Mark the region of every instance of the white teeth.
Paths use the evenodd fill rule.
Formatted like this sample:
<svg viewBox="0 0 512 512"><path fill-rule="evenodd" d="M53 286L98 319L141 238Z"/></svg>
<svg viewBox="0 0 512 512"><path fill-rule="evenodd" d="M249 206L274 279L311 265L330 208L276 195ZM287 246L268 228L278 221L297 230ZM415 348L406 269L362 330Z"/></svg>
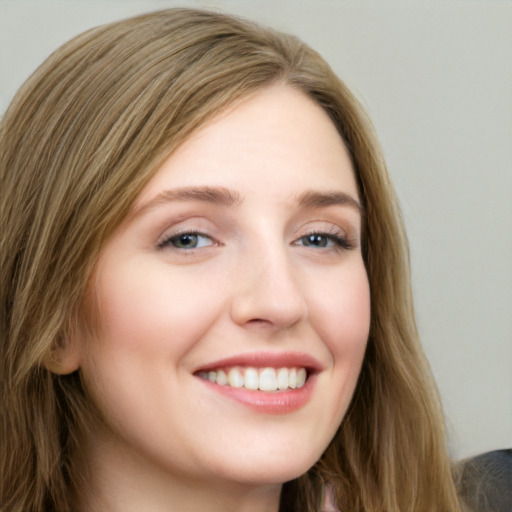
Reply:
<svg viewBox="0 0 512 512"><path fill-rule="evenodd" d="M244 378L240 371L236 368L233 368L229 371L228 376L228 384L232 387L239 388L243 386L244 384Z"/></svg>
<svg viewBox="0 0 512 512"><path fill-rule="evenodd" d="M289 379L288 378L288 369L286 368L282 368L278 370L277 377L277 388L280 390L284 390L288 388Z"/></svg>
<svg viewBox="0 0 512 512"><path fill-rule="evenodd" d="M260 381L257 370L253 368L248 368L245 370L244 379L244 386L246 389L257 390L259 385Z"/></svg>
<svg viewBox="0 0 512 512"><path fill-rule="evenodd" d="M288 380L288 384L290 388L295 389L297 386L297 372L295 368L292 368L289 372Z"/></svg>
<svg viewBox="0 0 512 512"><path fill-rule="evenodd" d="M226 373L222 370L219 370L217 373L216 382L217 384L222 385L226 385L227 383L228 382Z"/></svg>
<svg viewBox="0 0 512 512"><path fill-rule="evenodd" d="M274 368L266 368L261 371L259 378L259 389L263 391L275 391L277 388L277 383L276 372Z"/></svg>
<svg viewBox="0 0 512 512"><path fill-rule="evenodd" d="M294 389L303 387L307 379L307 372L305 368L283 368L277 369L270 367L259 369L251 367L232 367L227 372L221 369L217 371L200 372L199 376L204 379L222 386L228 386L238 388L244 387L249 390L272 391Z"/></svg>
<svg viewBox="0 0 512 512"><path fill-rule="evenodd" d="M296 384L297 388L301 388L305 383L307 377L307 373L305 369L304 368L300 368L297 372L297 377Z"/></svg>

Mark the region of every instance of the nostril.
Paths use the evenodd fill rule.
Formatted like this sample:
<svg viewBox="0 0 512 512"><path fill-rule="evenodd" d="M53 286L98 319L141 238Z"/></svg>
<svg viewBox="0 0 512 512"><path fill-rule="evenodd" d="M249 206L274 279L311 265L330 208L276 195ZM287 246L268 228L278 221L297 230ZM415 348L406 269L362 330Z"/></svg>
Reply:
<svg viewBox="0 0 512 512"><path fill-rule="evenodd" d="M267 320L259 318L255 318L248 321L247 323L254 324L267 324L270 322Z"/></svg>

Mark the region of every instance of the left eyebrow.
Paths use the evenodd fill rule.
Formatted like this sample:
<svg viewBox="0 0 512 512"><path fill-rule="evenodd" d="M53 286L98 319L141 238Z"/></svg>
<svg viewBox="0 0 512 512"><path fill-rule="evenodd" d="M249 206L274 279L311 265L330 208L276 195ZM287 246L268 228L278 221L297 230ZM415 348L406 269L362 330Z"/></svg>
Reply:
<svg viewBox="0 0 512 512"><path fill-rule="evenodd" d="M241 201L241 196L235 192L223 187L218 187L203 186L199 187L187 187L169 190L164 191L148 201L137 207L131 212L130 217L138 216L159 206L172 202L187 202L196 201L218 205L227 206L237 206Z"/></svg>
<svg viewBox="0 0 512 512"><path fill-rule="evenodd" d="M360 202L347 193L339 191L321 191L309 190L299 195L296 199L296 201L300 207L309 208L321 208L335 205L348 206L356 210L361 216L363 213L363 208Z"/></svg>

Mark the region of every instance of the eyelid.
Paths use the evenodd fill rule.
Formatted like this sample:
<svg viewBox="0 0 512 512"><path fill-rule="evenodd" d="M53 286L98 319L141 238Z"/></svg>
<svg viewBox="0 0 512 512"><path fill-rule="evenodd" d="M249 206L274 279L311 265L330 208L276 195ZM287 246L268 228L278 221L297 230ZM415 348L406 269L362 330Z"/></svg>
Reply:
<svg viewBox="0 0 512 512"><path fill-rule="evenodd" d="M307 229L297 237L293 243L295 245L305 245L300 243L304 238L316 235L325 237L329 239L333 242L334 246L326 247L320 247L314 248L320 250L351 250L358 247L358 237L348 234L346 230L337 225L330 224L329 226L320 226Z"/></svg>
<svg viewBox="0 0 512 512"><path fill-rule="evenodd" d="M170 244L171 240L178 238L181 236L187 235L200 236L198 237L208 238L212 243L206 246L207 247L214 246L219 244L214 237L208 234L203 231L195 229L182 229L177 231L167 232L158 239L156 246L159 249L163 249L170 248L176 251L185 252L190 252L196 249L200 249L204 247L186 249L182 248L172 247Z"/></svg>

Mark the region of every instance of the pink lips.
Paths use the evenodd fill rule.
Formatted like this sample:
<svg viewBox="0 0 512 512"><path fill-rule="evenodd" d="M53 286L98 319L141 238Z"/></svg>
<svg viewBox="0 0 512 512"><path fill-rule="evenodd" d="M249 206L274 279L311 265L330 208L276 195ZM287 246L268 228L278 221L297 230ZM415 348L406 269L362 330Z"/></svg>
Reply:
<svg viewBox="0 0 512 512"><path fill-rule="evenodd" d="M244 388L238 388L217 384L201 378L202 383L214 392L219 393L248 407L258 412L270 414L283 414L290 413L303 407L310 399L315 385L317 374L324 368L316 359L307 354L292 352L271 353L267 352L258 352L239 355L215 361L203 366L194 373L197 374L217 369L236 366L261 368L266 367L280 368L285 367L302 367L307 369L308 377L305 384L301 388L282 391L269 392L249 390Z"/></svg>

